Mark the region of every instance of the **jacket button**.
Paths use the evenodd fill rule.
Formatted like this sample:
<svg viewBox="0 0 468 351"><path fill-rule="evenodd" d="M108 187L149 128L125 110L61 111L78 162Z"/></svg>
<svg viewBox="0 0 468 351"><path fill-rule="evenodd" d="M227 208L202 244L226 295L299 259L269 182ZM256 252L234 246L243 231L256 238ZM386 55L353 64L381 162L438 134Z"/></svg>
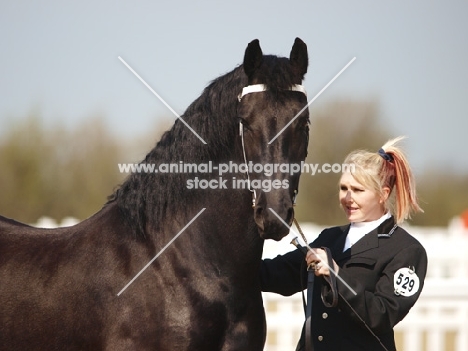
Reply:
<svg viewBox="0 0 468 351"><path fill-rule="evenodd" d="M323 313L322 316L323 319L327 319L328 318L328 314L327 313Z"/></svg>
<svg viewBox="0 0 468 351"><path fill-rule="evenodd" d="M318 341L323 341L323 336L318 336Z"/></svg>

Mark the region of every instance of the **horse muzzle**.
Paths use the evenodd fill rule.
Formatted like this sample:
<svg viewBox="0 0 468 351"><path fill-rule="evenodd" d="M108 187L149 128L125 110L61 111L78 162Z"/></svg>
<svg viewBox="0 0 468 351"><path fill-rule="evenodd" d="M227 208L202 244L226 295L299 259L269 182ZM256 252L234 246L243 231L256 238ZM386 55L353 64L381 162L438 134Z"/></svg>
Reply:
<svg viewBox="0 0 468 351"><path fill-rule="evenodd" d="M258 201L254 208L254 219L257 225L260 236L264 239L272 239L278 241L288 234L294 217L294 211L293 204L289 196L285 199L280 197L275 199L273 194L262 192L259 197Z"/></svg>

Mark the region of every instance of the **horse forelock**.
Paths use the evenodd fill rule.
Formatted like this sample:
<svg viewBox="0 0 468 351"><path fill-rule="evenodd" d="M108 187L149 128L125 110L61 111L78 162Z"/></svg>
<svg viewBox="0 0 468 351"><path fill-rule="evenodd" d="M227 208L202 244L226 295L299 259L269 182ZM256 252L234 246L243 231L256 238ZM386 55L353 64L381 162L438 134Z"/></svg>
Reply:
<svg viewBox="0 0 468 351"><path fill-rule="evenodd" d="M264 55L262 63L251 79L252 79L251 84L265 84L268 88L274 92L287 89L296 84L301 84L302 80L302 77L298 77L290 63L289 59L282 57L278 57L274 55Z"/></svg>

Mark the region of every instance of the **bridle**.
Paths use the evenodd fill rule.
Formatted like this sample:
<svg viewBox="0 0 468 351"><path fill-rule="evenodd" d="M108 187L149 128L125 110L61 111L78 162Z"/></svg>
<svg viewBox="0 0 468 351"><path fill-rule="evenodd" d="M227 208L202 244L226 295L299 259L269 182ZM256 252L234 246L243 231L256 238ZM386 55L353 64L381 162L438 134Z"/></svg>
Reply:
<svg viewBox="0 0 468 351"><path fill-rule="evenodd" d="M257 196L255 189L251 188L251 183L250 176L248 170L248 164L245 150L244 133L243 128L243 124L241 119L239 119L239 134L241 138L241 142L244 162L246 169L248 188L249 191L252 192L252 207L254 208L256 204L256 200ZM243 96L247 95L247 94L259 92L263 92L269 90L265 84L255 84L253 85L249 85L243 88L241 93L238 96L238 101L241 102ZM300 92L307 96L307 93L303 85L295 84L286 90ZM294 192L297 194L297 191ZM295 203L295 196L294 201Z"/></svg>

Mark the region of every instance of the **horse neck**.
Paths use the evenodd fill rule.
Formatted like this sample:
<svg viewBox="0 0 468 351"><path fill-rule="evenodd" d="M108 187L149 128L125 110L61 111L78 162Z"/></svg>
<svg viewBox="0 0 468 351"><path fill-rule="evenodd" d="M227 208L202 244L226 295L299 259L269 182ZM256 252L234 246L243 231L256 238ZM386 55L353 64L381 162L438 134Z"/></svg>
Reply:
<svg viewBox="0 0 468 351"><path fill-rule="evenodd" d="M187 243L195 256L204 258L209 265L215 267L221 271L237 275L241 279L257 279L258 269L261 261L263 242L258 233L256 225L253 219L253 210L251 206L251 196L249 192L235 191L228 191L222 196L212 196L210 201L206 205L205 210L200 217Z"/></svg>

